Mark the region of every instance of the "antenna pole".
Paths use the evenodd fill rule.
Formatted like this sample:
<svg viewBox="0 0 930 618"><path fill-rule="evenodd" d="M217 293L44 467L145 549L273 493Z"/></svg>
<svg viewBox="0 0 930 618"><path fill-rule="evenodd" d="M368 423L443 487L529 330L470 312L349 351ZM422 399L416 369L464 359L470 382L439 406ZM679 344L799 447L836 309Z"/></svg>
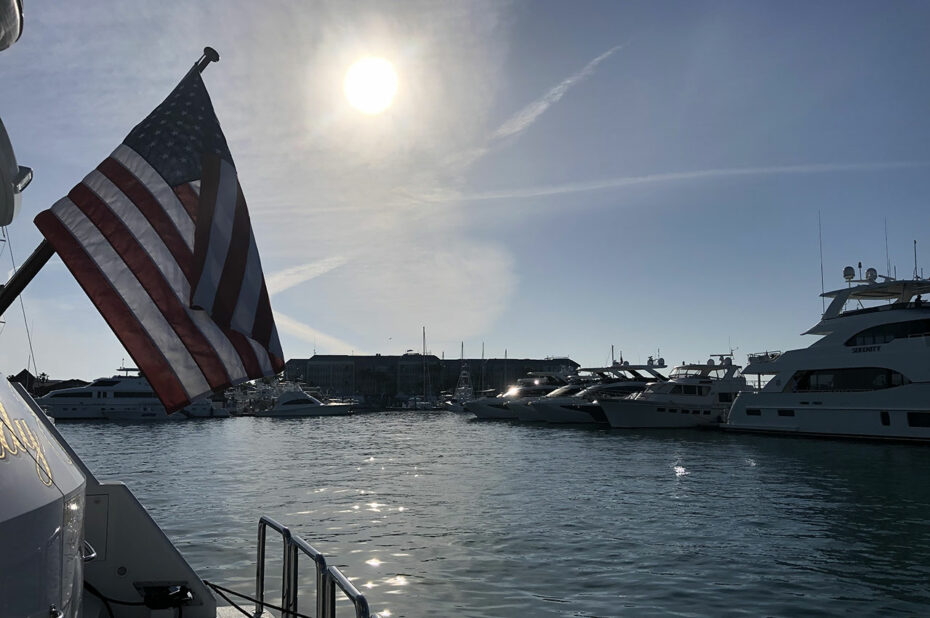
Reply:
<svg viewBox="0 0 930 618"><path fill-rule="evenodd" d="M887 217L884 220L885 243L886 255L886 274L889 278L891 275L891 265L888 246L888 244Z"/></svg>
<svg viewBox="0 0 930 618"><path fill-rule="evenodd" d="M820 261L821 286L822 314L825 313L825 300L823 296L825 291L824 286L824 277L823 254L822 234L821 211L818 209L818 225L819 239Z"/></svg>
<svg viewBox="0 0 930 618"><path fill-rule="evenodd" d="M916 238L913 242L914 252L914 279L917 280L918 278L917 254L917 243Z"/></svg>
<svg viewBox="0 0 930 618"><path fill-rule="evenodd" d="M52 247L44 238L27 260L22 265L10 278L5 285L0 286L0 316L4 313L55 253ZM219 54L212 47L205 47L202 56L194 65L194 69L200 74L210 63L219 61Z"/></svg>

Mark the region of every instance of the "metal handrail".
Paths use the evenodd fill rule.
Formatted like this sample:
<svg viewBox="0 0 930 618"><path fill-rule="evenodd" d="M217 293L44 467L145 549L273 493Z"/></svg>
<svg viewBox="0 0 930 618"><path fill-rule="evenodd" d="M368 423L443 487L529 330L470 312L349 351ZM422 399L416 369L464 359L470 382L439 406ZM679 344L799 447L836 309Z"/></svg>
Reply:
<svg viewBox="0 0 930 618"><path fill-rule="evenodd" d="M298 578L299 552L303 553L313 561L316 567L316 614L318 618L335 618L336 586L346 595L353 604L357 618L370 618L370 610L366 599L335 566L327 566L325 557L300 537L292 534L287 527L266 516L262 516L259 521L256 578L256 597L255 616L261 616L264 610L265 551L267 530L270 527L281 535L283 542L284 563L282 573L282 597L281 601L282 617L297 616L298 608Z"/></svg>
<svg viewBox="0 0 930 618"><path fill-rule="evenodd" d="M323 614L323 618L335 618L335 604L336 600L335 589L337 585L353 604L357 618L370 618L370 611L367 600L341 572L334 566L329 566L327 570L326 594L328 605L326 614Z"/></svg>
<svg viewBox="0 0 930 618"><path fill-rule="evenodd" d="M298 556L297 549L306 555L316 564L316 615L320 618L324 618L327 605L327 594L329 590L327 583L327 575L328 571L325 557L297 535L292 538L293 550L293 565L292 572L294 580L294 592L293 609L296 613L298 608L297 597Z"/></svg>
<svg viewBox="0 0 930 618"><path fill-rule="evenodd" d="M282 536L284 555L284 560L282 576L281 606L285 614L296 611L296 607L291 607L292 600L296 594L296 575L292 570L293 561L290 554L297 552L293 548L293 536L287 527L266 516L260 516L258 528L258 539L256 577L256 597L255 616L261 616L264 610L264 588L266 531L269 526Z"/></svg>

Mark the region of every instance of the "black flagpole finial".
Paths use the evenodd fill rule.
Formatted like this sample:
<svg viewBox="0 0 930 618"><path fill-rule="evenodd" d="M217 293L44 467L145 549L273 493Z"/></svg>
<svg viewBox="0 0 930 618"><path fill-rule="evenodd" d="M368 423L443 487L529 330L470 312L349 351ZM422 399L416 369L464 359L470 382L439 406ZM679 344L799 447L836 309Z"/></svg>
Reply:
<svg viewBox="0 0 930 618"><path fill-rule="evenodd" d="M204 48L203 54L199 60L195 63L194 68L201 74L208 65L212 62L219 62L219 55L217 51L210 46Z"/></svg>

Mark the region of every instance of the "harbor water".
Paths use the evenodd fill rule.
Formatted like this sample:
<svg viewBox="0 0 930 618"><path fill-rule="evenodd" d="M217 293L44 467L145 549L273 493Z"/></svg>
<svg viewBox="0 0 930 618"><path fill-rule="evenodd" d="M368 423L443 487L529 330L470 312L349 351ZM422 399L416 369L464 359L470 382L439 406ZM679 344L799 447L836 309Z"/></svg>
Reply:
<svg viewBox="0 0 930 618"><path fill-rule="evenodd" d="M930 447L724 434L710 431L625 431L487 422L449 413L387 412L338 417L299 419L238 418L146 424L60 423L59 429L100 479L125 482L205 580L253 595L257 520L264 513L285 524L322 552L368 597L373 612L383 616L668 616L926 615L930 609ZM313 610L312 563L305 561L301 580L308 582L301 610ZM270 599L280 599L276 581L269 575ZM269 542L269 556L279 553L279 543Z"/></svg>

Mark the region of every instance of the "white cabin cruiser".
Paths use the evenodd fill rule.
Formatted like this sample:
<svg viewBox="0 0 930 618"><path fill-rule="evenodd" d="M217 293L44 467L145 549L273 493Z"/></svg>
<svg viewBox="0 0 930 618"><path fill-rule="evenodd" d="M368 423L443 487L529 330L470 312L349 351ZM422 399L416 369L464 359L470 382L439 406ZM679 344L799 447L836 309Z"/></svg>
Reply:
<svg viewBox="0 0 930 618"><path fill-rule="evenodd" d="M666 428L693 427L721 423L738 392L748 389L745 378L739 373L739 366L732 364L732 354L721 354L717 363L712 358L702 364L683 364L672 370L668 381L651 385L641 392L620 400L606 400L599 402L611 426L615 428Z"/></svg>
<svg viewBox="0 0 930 618"><path fill-rule="evenodd" d="M231 416L225 407L208 399L202 399L169 416L147 381L142 375L129 376L130 368L120 368L127 373L106 378L100 378L85 386L55 390L36 400L45 411L57 421L68 420L155 421L182 420L193 418L226 418Z"/></svg>
<svg viewBox="0 0 930 618"><path fill-rule="evenodd" d="M266 409L256 412L255 416L281 418L312 417L317 416L338 416L351 414L351 403L325 403L301 390L297 389L285 391L278 395L273 405Z"/></svg>
<svg viewBox="0 0 930 618"><path fill-rule="evenodd" d="M535 400L529 406L531 411L528 416L532 420L558 424L589 423L608 424L601 402L626 398L641 391L651 384L664 382L669 379L657 370L665 368L664 359L653 360L651 356L645 365L632 365L628 362L616 363L609 367L580 369L579 372L590 372L598 376L598 380L575 394L553 392L546 396Z"/></svg>
<svg viewBox="0 0 930 618"><path fill-rule="evenodd" d="M920 295L930 293L930 279L896 280L886 276L881 283L875 269L867 269L865 280L854 280L855 270L848 266L843 273L851 287L824 293L824 297L833 299L819 322L805 333L822 337L807 348L778 353L751 355L745 373L770 377L761 391L741 394L734 403L724 429L742 431L853 438L908 440L930 440L930 364L926 361L930 342L930 308ZM849 302L856 302L854 308L846 309Z"/></svg>
<svg viewBox="0 0 930 618"><path fill-rule="evenodd" d="M517 411L508 407L509 402L525 398L542 396L568 383L568 379L564 374L545 372L530 372L527 377L519 379L516 385L511 386L508 390L494 397L484 397L465 402L464 406L466 411L474 414L478 419L487 420L511 420L519 418Z"/></svg>

